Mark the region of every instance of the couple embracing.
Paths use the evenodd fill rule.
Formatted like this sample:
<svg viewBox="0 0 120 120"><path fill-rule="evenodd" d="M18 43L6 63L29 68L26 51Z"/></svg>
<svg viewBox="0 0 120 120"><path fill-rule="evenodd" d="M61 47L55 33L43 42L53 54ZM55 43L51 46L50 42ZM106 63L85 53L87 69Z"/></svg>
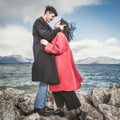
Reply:
<svg viewBox="0 0 120 120"><path fill-rule="evenodd" d="M58 115L62 117L64 116L64 106L65 104L68 110L68 111L75 110L77 118L77 120L84 120L85 116L85 112L80 109L81 104L75 92L75 90L80 89L81 87L82 78L77 69L75 65L71 49L68 42L72 40L73 34L73 30L70 25L66 20L62 19L55 23L54 29L51 28L48 23L53 20L58 15L56 10L55 8L51 6L47 6L46 8L43 16L35 20L33 27L33 37L34 39L33 46L34 62L32 68L32 81L38 81L40 82L36 96L34 104L34 112L38 112L41 115L45 116L54 115ZM52 92L58 109L56 110L47 106L46 105L46 101L48 89L48 86L51 92Z"/></svg>

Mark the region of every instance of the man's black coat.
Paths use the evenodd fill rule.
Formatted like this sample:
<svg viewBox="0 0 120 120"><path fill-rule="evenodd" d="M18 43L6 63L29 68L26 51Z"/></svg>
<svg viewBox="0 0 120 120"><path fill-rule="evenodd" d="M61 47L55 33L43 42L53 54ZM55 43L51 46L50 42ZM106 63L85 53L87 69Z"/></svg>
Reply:
<svg viewBox="0 0 120 120"><path fill-rule="evenodd" d="M41 17L37 19L36 20L33 25L33 40L34 38L33 46L33 50L34 60L32 68L32 81L41 81L45 82L49 84L52 84L53 81L53 85L56 80L56 82L58 81L58 77L54 55L52 55L45 53L44 48L45 46L41 44L40 45L40 40L43 39L45 39L49 41L50 43L56 35L60 30L59 28L53 30L49 25L43 18L44 17Z"/></svg>

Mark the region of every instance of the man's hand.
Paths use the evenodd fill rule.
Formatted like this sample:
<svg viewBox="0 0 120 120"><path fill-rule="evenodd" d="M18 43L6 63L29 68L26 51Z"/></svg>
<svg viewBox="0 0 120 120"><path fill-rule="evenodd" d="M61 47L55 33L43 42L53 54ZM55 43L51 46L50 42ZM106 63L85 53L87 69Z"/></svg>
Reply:
<svg viewBox="0 0 120 120"><path fill-rule="evenodd" d="M40 42L41 44L46 45L48 44L48 41L44 39L41 39Z"/></svg>

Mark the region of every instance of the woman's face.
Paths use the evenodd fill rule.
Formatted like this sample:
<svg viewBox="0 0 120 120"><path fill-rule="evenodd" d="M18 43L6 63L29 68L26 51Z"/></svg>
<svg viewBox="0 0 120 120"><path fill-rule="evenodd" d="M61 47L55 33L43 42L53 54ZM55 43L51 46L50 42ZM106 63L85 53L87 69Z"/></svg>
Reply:
<svg viewBox="0 0 120 120"><path fill-rule="evenodd" d="M54 28L58 28L60 24L60 20L56 22L54 26Z"/></svg>

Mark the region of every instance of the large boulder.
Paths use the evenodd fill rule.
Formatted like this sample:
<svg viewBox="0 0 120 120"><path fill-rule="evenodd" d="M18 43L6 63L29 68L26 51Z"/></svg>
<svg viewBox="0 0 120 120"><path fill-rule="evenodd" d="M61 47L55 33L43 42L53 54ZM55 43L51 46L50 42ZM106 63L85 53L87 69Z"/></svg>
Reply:
<svg viewBox="0 0 120 120"><path fill-rule="evenodd" d="M24 91L16 90L18 89L8 88L7 90L3 91L0 95L0 116L1 120L16 120L20 118L23 118L21 114L20 113L19 109L15 106L14 102L14 98L16 98L20 95L23 95L24 93Z"/></svg>

